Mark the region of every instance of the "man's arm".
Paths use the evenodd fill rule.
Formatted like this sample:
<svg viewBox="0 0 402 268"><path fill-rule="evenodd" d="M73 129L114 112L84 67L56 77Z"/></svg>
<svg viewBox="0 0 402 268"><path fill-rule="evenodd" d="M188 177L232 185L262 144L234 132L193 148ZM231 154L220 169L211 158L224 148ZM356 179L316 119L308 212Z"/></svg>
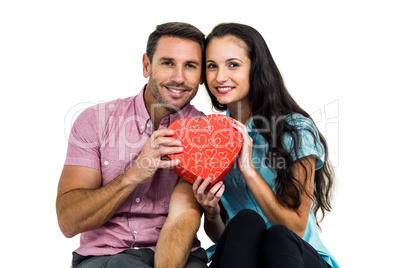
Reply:
<svg viewBox="0 0 402 268"><path fill-rule="evenodd" d="M173 135L174 131L167 129L162 129L154 132L142 150L134 165L127 171L102 187L102 176L100 171L95 169L79 166L65 166L60 178L56 203L56 208L59 225L61 230L66 237L72 237L79 233L98 228L107 222L137 186L151 180L157 169L161 168L170 167L178 164L179 160L162 161L161 157L168 154L180 153L184 149L179 147L179 142L175 139L167 137Z"/></svg>
<svg viewBox="0 0 402 268"><path fill-rule="evenodd" d="M58 189L58 193L56 201L56 209L60 228L63 234L67 237L72 237L79 233L86 231L95 229L101 226L109 220L130 194L136 185L129 183L126 174L121 175L103 187L101 187L101 173L99 170L80 166L64 166L60 179Z"/></svg>
<svg viewBox="0 0 402 268"><path fill-rule="evenodd" d="M200 226L200 219L202 214L202 210L195 198L193 193L191 184L183 179L180 179L172 194L169 205L169 211L167 219L161 231L156 248L155 255L155 268L184 267L187 262L195 235Z"/></svg>

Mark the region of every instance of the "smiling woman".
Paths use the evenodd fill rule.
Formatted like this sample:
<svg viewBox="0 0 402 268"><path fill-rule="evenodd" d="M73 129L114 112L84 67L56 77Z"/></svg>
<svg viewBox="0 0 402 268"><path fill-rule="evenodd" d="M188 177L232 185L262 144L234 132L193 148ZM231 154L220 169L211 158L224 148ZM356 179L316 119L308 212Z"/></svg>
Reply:
<svg viewBox="0 0 402 268"><path fill-rule="evenodd" d="M211 93L215 95L219 103L231 106L236 105L241 105L244 107L248 107L248 96L250 83L249 82L249 74L251 66L251 61L249 58L245 49L246 45L242 40L230 35L228 35L221 38L216 38L212 39L207 47L206 54L206 77ZM227 94L233 91L235 90L234 94Z"/></svg>
<svg viewBox="0 0 402 268"><path fill-rule="evenodd" d="M231 169L224 179L224 185L215 184L209 191L207 181L193 184L193 192L199 203L203 206L205 214L204 223L206 233L216 243L216 248L210 248L212 262L210 267L321 267L323 268L339 266L319 238L315 216L319 210L323 215L331 210L331 196L334 177L328 160L326 141L316 127L309 114L296 103L286 88L280 73L261 34L250 26L237 23L223 23L216 26L208 36L206 42L206 86L214 107L219 110L226 110L226 114L237 120L233 127L243 134L244 141L235 167Z"/></svg>

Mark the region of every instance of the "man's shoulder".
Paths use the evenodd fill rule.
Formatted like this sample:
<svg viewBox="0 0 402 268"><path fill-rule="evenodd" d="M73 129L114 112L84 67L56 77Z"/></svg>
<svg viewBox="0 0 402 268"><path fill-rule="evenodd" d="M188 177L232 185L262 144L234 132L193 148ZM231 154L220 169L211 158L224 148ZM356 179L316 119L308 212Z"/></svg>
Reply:
<svg viewBox="0 0 402 268"><path fill-rule="evenodd" d="M121 115L126 114L128 110L133 104L133 102L136 96L129 96L131 97L121 98L116 99L109 101L101 101L87 108L82 112L82 116L90 116L88 117L94 116L97 118L101 118L99 117L105 118L109 117L113 115Z"/></svg>
<svg viewBox="0 0 402 268"><path fill-rule="evenodd" d="M118 108L123 108L132 105L133 102L136 96L131 96L129 97L123 98L119 98L112 100L104 102L105 101L100 102L97 104L90 107L91 109L96 110L105 110L114 111L120 109Z"/></svg>

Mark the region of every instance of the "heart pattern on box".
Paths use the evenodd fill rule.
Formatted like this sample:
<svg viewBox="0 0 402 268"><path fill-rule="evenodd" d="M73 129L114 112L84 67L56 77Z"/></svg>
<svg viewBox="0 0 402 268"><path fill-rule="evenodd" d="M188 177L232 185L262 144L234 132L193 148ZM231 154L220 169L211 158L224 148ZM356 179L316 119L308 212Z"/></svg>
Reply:
<svg viewBox="0 0 402 268"><path fill-rule="evenodd" d="M174 121L168 128L176 131L172 137L180 140L184 150L181 154L167 155L171 159L177 159L181 160L180 165L171 168L176 174L193 184L198 175L204 179L211 177L211 186L223 179L232 167L239 153L243 143L243 138L241 133L231 126L231 122L236 124L232 118L223 115L213 114L199 119L189 118L184 118Z"/></svg>

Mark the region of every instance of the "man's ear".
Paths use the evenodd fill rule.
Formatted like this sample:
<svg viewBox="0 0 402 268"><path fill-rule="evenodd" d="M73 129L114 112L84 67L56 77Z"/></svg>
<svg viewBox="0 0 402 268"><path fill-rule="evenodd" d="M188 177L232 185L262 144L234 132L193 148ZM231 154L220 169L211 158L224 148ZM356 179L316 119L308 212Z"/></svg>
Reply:
<svg viewBox="0 0 402 268"><path fill-rule="evenodd" d="M145 53L144 52L142 61L143 67L143 75L146 79L147 78L150 76L151 69L151 65L148 55Z"/></svg>

